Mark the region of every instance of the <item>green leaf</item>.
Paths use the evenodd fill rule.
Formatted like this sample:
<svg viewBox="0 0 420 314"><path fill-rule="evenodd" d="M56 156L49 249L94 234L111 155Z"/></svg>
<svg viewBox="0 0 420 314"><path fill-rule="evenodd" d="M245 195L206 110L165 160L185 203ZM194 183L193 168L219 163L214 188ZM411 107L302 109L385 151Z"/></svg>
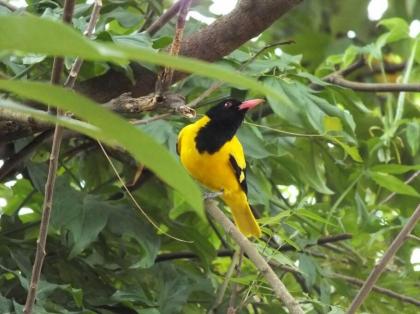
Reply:
<svg viewBox="0 0 420 314"><path fill-rule="evenodd" d="M404 39L409 37L409 26L407 22L403 19L401 18L388 18L390 19L385 19L380 21L377 25L381 25L385 27L389 30L389 33L385 34L386 35L386 43L389 43Z"/></svg>
<svg viewBox="0 0 420 314"><path fill-rule="evenodd" d="M197 210L200 215L204 215L201 193L198 187L185 170L165 148L155 142L152 138L119 117L103 108L87 98L66 89L42 83L15 81L7 81L1 80L0 89L7 90L28 98L67 110L89 121L93 125L89 125L63 118L58 121L63 125L98 139L108 144L121 146L132 154L134 158L153 171L163 180L184 196L187 201ZM1 107L15 110L32 115L37 118L52 122L55 121L53 117L25 108L2 101L0 101Z"/></svg>
<svg viewBox="0 0 420 314"><path fill-rule="evenodd" d="M416 155L419 149L420 145L420 121L411 121L407 126L405 134L410 151L411 155L414 156Z"/></svg>
<svg viewBox="0 0 420 314"><path fill-rule="evenodd" d="M408 195L411 196L420 197L420 194L412 187L408 185L396 177L385 173L379 172L369 172L371 178L379 185L389 190L398 194Z"/></svg>
<svg viewBox="0 0 420 314"><path fill-rule="evenodd" d="M391 164L379 164L372 167L371 166L371 171L395 174L400 174L408 172L414 170L420 170L420 164L418 165L411 165Z"/></svg>
<svg viewBox="0 0 420 314"><path fill-rule="evenodd" d="M343 148L344 150L354 161L359 162L363 162L363 160L361 156L357 147L355 146L351 146L342 142L335 137L328 137L329 139L337 144Z"/></svg>
<svg viewBox="0 0 420 314"><path fill-rule="evenodd" d="M0 49L8 51L19 51L52 55L71 56L77 56L88 60L111 61L125 65L130 60L137 60L169 67L189 73L193 73L223 81L259 92L272 97L281 103L291 105L290 99L277 90L222 66L208 63L180 56L175 57L164 53L159 53L147 48L134 47L130 45L107 43L99 43L90 41L68 26L52 20L29 16L5 16L0 18ZM49 31L54 28L54 32Z"/></svg>
<svg viewBox="0 0 420 314"><path fill-rule="evenodd" d="M340 118L328 116L326 115L323 122L324 124L324 128L326 132L339 132L343 130L343 128Z"/></svg>

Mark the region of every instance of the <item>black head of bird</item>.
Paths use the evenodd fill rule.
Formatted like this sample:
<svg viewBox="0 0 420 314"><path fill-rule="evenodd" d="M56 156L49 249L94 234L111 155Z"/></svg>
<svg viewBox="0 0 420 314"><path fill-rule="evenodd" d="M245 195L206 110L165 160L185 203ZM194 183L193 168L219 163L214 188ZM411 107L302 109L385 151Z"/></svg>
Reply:
<svg viewBox="0 0 420 314"><path fill-rule="evenodd" d="M209 120L205 126L199 131L196 138L197 148L200 152L207 151L208 153L212 153L218 150L219 148L233 137L244 120L246 112L251 109L264 102L264 99L253 99L244 101L240 101L235 99L225 99L207 111L206 114Z"/></svg>

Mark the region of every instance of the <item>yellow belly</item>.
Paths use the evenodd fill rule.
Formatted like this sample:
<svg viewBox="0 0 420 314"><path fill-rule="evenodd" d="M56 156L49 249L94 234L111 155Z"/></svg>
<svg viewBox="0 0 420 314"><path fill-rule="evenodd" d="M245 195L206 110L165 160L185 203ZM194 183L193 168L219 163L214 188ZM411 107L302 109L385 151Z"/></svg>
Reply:
<svg viewBox="0 0 420 314"><path fill-rule="evenodd" d="M195 147L195 138L198 130L201 124L208 122L204 119L203 121L199 121L194 124L187 126L182 130L182 134L179 140L179 152L181 161L184 166L194 178L209 189L217 191L235 191L241 189L229 160L230 156L235 154L234 150L239 151L243 154L242 147L236 136L231 140L223 145L219 151L213 154L210 154L206 152L200 153Z"/></svg>

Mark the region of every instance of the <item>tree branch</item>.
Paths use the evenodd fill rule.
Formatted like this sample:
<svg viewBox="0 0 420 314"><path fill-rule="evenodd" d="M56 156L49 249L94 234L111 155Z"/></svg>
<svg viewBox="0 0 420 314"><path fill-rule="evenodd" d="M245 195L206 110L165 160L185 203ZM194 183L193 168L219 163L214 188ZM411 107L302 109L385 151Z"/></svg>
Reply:
<svg viewBox="0 0 420 314"><path fill-rule="evenodd" d="M303 0L267 0L262 2L258 1L242 0L232 12L219 18L213 23L188 37L183 40L180 55L186 56L212 62L218 60L227 55L246 42L261 33L279 18L301 2ZM124 93L130 91L133 97L137 97L146 95L154 91L156 79L156 75L148 70L136 64L132 64L133 73L136 82L133 86L131 82L123 73L111 70L99 77L83 82L75 88L99 102L103 103ZM174 77L174 81L179 80L185 76L185 74L175 73ZM211 42L211 49L208 47Z"/></svg>
<svg viewBox="0 0 420 314"><path fill-rule="evenodd" d="M344 87L351 89L355 91L366 92L399 92L403 91L412 92L420 92L420 84L408 84L386 83L368 83L356 82L348 80L338 75L334 75L328 77L325 81L329 83Z"/></svg>
<svg viewBox="0 0 420 314"><path fill-rule="evenodd" d="M37 289L41 274L44 259L46 255L46 246L49 223L52 206L55 182L57 174L58 165L58 161L63 134L63 129L61 126L57 125L55 127L51 151L47 179L45 187L43 207L39 235L37 242L37 247L35 257L35 259L32 270L31 279L25 304L23 311L26 314L31 314L35 301ZM65 84L68 87L72 88L80 70L81 63L80 59L76 59L73 65L69 76ZM75 2L74 0L66 0L64 6L63 19L71 20L71 17L73 13ZM88 27L91 27L90 33L93 29L98 19L98 9L94 8L103 6L101 0L96 0ZM61 110L57 110L57 116L62 114ZM59 77L61 73L56 73L57 77Z"/></svg>
<svg viewBox="0 0 420 314"><path fill-rule="evenodd" d="M298 303L288 291L287 289L277 276L270 266L260 254L255 247L235 226L222 212L216 205L215 201L209 200L206 203L206 209L208 212L223 228L243 250L261 273L266 279L269 284L272 288L275 294L285 305L291 314L304 314Z"/></svg>
<svg viewBox="0 0 420 314"><path fill-rule="evenodd" d="M395 299L400 300L398 301L409 303L418 306L420 306L420 300L404 295L395 292L389 289L374 285L372 288L372 290L383 294ZM359 286L363 286L364 282L363 280L345 275L337 273L332 273L328 275L326 276L328 276L346 281L354 285Z"/></svg>
<svg viewBox="0 0 420 314"><path fill-rule="evenodd" d="M420 204L419 204L410 218L397 236L392 243L379 262L374 268L364 283L362 287L354 299L347 312L347 314L354 314L366 298L377 280L385 269L386 266L397 251L402 245L415 226L417 222L420 218Z"/></svg>

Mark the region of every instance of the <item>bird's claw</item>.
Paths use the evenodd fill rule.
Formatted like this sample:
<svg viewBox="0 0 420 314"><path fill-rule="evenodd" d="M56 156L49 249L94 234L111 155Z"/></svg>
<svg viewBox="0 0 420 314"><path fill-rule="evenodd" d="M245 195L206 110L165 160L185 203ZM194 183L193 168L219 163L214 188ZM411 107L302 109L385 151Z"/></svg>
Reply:
<svg viewBox="0 0 420 314"><path fill-rule="evenodd" d="M218 191L216 192L205 192L204 195L204 200L207 200L216 198L224 193L222 192L224 191Z"/></svg>

